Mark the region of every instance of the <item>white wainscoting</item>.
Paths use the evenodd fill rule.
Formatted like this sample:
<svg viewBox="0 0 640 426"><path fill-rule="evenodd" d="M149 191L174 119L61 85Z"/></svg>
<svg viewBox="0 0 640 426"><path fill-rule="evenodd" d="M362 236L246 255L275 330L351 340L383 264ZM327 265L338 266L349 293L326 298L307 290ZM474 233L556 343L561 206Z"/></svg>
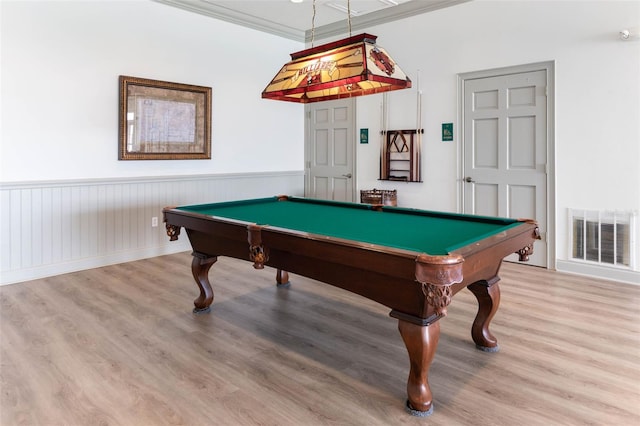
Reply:
<svg viewBox="0 0 640 426"><path fill-rule="evenodd" d="M182 238L176 242L169 242L162 220L162 207L264 197L282 194L302 196L304 192L304 171L257 173L88 180L33 182L0 184L0 285L13 283L183 251L190 250L188 239ZM158 227L152 227L152 217L158 217Z"/></svg>

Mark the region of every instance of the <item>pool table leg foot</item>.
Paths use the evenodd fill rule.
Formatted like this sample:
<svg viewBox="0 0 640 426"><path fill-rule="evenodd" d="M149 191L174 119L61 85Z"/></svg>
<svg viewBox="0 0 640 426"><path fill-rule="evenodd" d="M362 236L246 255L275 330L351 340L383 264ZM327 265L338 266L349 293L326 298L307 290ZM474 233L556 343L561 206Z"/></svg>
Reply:
<svg viewBox="0 0 640 426"><path fill-rule="evenodd" d="M280 288L286 288L290 287L290 284L288 272L280 269L277 269L276 278L277 287Z"/></svg>
<svg viewBox="0 0 640 426"><path fill-rule="evenodd" d="M210 311L210 306L212 303L214 298L214 294L209 281L208 274L211 267L217 260L217 256L209 256L194 252L192 261L192 274L200 291L199 297L194 300L195 307L193 311L195 313L205 313Z"/></svg>
<svg viewBox="0 0 640 426"><path fill-rule="evenodd" d="M497 345L493 347L487 347L476 344L476 349L477 349L481 351L491 353L498 352L499 350L499 346Z"/></svg>
<svg viewBox="0 0 640 426"><path fill-rule="evenodd" d="M209 305L208 307L201 309L194 307L192 312L197 315L201 314L205 314L211 312L211 308Z"/></svg>
<svg viewBox="0 0 640 426"><path fill-rule="evenodd" d="M407 399L405 406L405 411L406 411L413 416L420 417L426 417L430 416L433 412L433 405L426 411L422 411L416 410L412 408L410 403Z"/></svg>
<svg viewBox="0 0 640 426"><path fill-rule="evenodd" d="M497 276L488 281L478 281L468 286L468 289L475 295L479 305L477 314L472 326L471 334L477 348L486 352L497 352L499 349L497 340L488 329L491 321L498 309L500 300L500 289L498 285L499 278Z"/></svg>
<svg viewBox="0 0 640 426"><path fill-rule="evenodd" d="M407 349L410 361L410 370L407 385L407 391L408 399L406 405L407 410L413 415L427 416L433 411L432 400L432 395L428 381L428 374L431 363L434 357L440 334L440 323L436 322L426 326L416 324L399 319L398 328ZM413 412L425 413L423 414L417 414Z"/></svg>

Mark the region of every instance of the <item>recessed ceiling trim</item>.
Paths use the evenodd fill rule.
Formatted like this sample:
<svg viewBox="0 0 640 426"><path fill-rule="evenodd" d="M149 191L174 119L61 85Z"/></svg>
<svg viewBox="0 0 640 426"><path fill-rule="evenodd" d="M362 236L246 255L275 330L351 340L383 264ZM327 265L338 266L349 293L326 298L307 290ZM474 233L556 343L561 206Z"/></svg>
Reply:
<svg viewBox="0 0 640 426"><path fill-rule="evenodd" d="M457 0L423 1L417 1L404 2L393 7L386 8L351 18L351 26L352 32L371 29L370 27L402 19L437 10L472 1L473 0ZM329 24L315 28L314 35L315 40L339 36L343 36L348 30L347 18L345 20ZM307 29L305 37L305 42L311 42L311 31Z"/></svg>
<svg viewBox="0 0 640 426"><path fill-rule="evenodd" d="M330 3L324 3L324 6L332 8L339 11L340 12L344 13L345 15L349 12L352 17L362 15L362 12L356 10L350 9L340 4L336 3L328 2Z"/></svg>
<svg viewBox="0 0 640 426"><path fill-rule="evenodd" d="M239 12L211 1L203 0L198 1L188 0L152 0L152 1L214 18L289 39L300 42L311 42L311 30L304 31L248 14ZM351 24L352 32L367 30L373 26L402 19L468 2L473 0L414 0L351 18ZM345 12L345 20L317 27L314 31L314 40L335 37L343 37L348 30L348 25Z"/></svg>
<svg viewBox="0 0 640 426"><path fill-rule="evenodd" d="M297 41L304 42L305 38L305 32L300 30L277 23L268 21L263 18L241 13L221 5L205 1L195 2L189 2L182 0L151 0L159 3L179 8L187 11L196 13L264 32L279 36Z"/></svg>

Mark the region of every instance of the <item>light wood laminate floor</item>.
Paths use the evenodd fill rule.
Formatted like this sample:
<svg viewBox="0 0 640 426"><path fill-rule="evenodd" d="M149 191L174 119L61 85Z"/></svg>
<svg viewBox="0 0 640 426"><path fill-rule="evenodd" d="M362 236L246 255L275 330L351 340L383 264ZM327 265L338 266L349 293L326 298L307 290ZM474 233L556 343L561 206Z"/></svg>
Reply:
<svg viewBox="0 0 640 426"><path fill-rule="evenodd" d="M497 354L477 351L469 335L477 304L473 295L465 290L454 297L447 317L441 320L442 333L430 374L435 409L431 418L413 418L404 411L405 389L409 365L406 350L388 308L348 292L292 274L292 287L276 289L274 269L254 270L250 263L221 257L209 273L215 293L212 313L194 316L190 309L198 291L190 272L191 255L182 253L0 287L0 330L0 425L638 425L640 422L640 287L553 272L529 266L505 264L501 272L501 306L491 325L502 349Z"/></svg>

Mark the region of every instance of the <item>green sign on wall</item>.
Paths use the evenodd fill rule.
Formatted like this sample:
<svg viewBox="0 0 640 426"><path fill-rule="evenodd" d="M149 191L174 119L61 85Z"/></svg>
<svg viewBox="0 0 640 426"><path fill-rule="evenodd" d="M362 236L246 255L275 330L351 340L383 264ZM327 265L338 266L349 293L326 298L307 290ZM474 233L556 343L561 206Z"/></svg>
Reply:
<svg viewBox="0 0 640 426"><path fill-rule="evenodd" d="M453 141L453 123L442 123L442 141Z"/></svg>
<svg viewBox="0 0 640 426"><path fill-rule="evenodd" d="M360 131L360 143L363 144L368 144L368 128L361 128Z"/></svg>

